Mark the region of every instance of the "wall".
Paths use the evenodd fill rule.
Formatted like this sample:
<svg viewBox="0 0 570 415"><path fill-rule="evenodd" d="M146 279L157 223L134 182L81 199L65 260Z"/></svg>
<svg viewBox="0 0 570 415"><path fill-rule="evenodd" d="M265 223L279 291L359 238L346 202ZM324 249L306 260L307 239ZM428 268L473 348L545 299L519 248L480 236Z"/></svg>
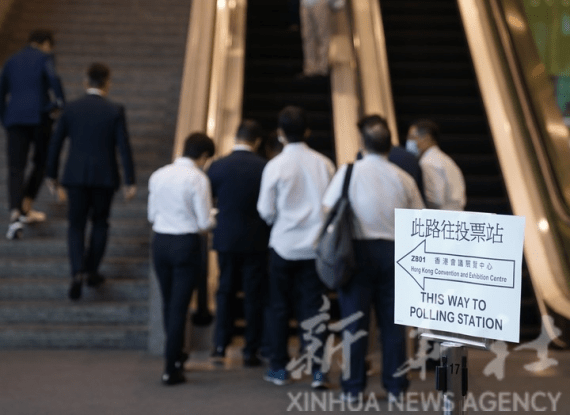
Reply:
<svg viewBox="0 0 570 415"><path fill-rule="evenodd" d="M1 28L4 21L4 19L11 6L15 0L4 0L0 1L0 28Z"/></svg>

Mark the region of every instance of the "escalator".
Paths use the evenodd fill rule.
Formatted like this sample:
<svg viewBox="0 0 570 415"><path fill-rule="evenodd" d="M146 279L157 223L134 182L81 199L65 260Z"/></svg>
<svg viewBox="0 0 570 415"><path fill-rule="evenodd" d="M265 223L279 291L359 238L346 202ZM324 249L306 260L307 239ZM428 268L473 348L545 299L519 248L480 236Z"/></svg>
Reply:
<svg viewBox="0 0 570 415"><path fill-rule="evenodd" d="M489 212L511 214L510 207L486 118L456 2L448 0L419 1L415 0L380 0L386 38L386 43L399 136L404 140L410 123L419 118L430 118L439 124L441 131L440 147L456 161L465 176L467 191L467 211Z"/></svg>
<svg viewBox="0 0 570 415"><path fill-rule="evenodd" d="M440 147L455 160L465 176L467 196L466 211L512 214L511 208L486 115L457 3L452 0L380 0L393 97L399 137L403 143L410 124L418 118L429 118L438 123L441 131ZM536 337L540 332L540 318L529 274L525 265L523 272L521 323L521 339Z"/></svg>
<svg viewBox="0 0 570 415"><path fill-rule="evenodd" d="M302 72L303 57L301 40L299 31L290 30L288 18L288 0L249 0L247 7L246 50L244 84L243 117L255 119L260 122L266 131L276 130L278 112L287 105L295 105L304 108L307 112L311 135L307 143L310 146L335 161L332 127L332 118L330 82L329 77L309 78L298 77Z"/></svg>

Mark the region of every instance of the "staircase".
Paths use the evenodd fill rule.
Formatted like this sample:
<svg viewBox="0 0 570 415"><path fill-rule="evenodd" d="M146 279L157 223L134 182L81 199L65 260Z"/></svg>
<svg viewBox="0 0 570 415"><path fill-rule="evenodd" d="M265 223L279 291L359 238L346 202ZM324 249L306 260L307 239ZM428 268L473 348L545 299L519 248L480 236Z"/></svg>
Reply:
<svg viewBox="0 0 570 415"><path fill-rule="evenodd" d="M266 131L276 130L279 111L287 105L295 105L303 108L307 111L311 136L306 143L310 146L335 161L334 140L332 130L332 108L329 78L309 79L300 79L297 75L302 74L303 60L302 45L299 31L288 30L288 0L248 0L247 14L246 62L244 86L243 117L255 119L260 122Z"/></svg>
<svg viewBox="0 0 570 415"><path fill-rule="evenodd" d="M405 139L410 124L417 118L430 118L439 124L441 131L441 149L455 160L465 176L467 195L466 211L487 212L502 214L512 214L502 175L495 151L462 23L456 0L380 0L399 135L401 139ZM534 337L540 333L540 319L528 272L525 265L523 271L521 325L521 338Z"/></svg>
<svg viewBox="0 0 570 415"><path fill-rule="evenodd" d="M149 308L149 243L150 227L146 219L147 183L151 172L170 161L173 141L190 5L190 0L19 0L14 3L0 31L0 65L10 55L25 45L29 32L37 27L55 30L56 66L62 80L67 99L72 100L82 95L85 69L91 62L100 61L108 64L112 71L112 84L109 99L125 104L128 125L135 162L138 193L135 199L126 204L118 192L112 208L108 246L100 271L108 279L103 287L96 290L84 286L82 299L74 303L67 299L70 274L66 242L66 206L55 201L45 187L41 191L34 208L46 212L48 219L45 223L27 226L23 240L9 241L0 237L0 348L110 348L143 349L147 348ZM7 167L6 153L3 149L0 153L0 191L7 196ZM8 223L8 202L6 196L0 199L0 231L4 233ZM0 130L0 148L6 149L5 131Z"/></svg>

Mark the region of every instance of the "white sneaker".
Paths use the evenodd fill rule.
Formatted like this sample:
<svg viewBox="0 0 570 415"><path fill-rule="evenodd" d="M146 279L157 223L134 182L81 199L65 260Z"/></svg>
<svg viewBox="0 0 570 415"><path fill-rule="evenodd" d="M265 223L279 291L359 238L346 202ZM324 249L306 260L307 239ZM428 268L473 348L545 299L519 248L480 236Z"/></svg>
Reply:
<svg viewBox="0 0 570 415"><path fill-rule="evenodd" d="M10 240L19 239L23 238L23 233L24 225L19 220L11 223L9 226L6 234L6 238Z"/></svg>
<svg viewBox="0 0 570 415"><path fill-rule="evenodd" d="M28 211L26 215L21 215L19 221L28 224L40 222L44 222L46 219L46 214L43 212L37 211L32 209Z"/></svg>

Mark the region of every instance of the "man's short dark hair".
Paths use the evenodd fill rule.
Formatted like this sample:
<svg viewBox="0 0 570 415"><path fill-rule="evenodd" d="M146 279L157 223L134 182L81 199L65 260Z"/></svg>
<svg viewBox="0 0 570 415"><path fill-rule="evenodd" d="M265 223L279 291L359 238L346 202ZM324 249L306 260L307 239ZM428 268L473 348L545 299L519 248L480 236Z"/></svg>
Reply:
<svg viewBox="0 0 570 415"><path fill-rule="evenodd" d="M305 111L302 108L294 106L288 106L280 111L278 119L278 127L282 129L286 136L288 142L300 142L304 140L305 133L307 129L307 120Z"/></svg>
<svg viewBox="0 0 570 415"><path fill-rule="evenodd" d="M412 123L412 126L416 127L416 131L418 135L423 136L427 135L431 136L434 141L439 145L440 139L440 130L438 124L431 120L427 119L419 119Z"/></svg>
<svg viewBox="0 0 570 415"><path fill-rule="evenodd" d="M90 87L97 88L102 88L109 79L110 77L110 68L105 64L96 62L91 64L88 69L87 72L88 83Z"/></svg>
<svg viewBox="0 0 570 415"><path fill-rule="evenodd" d="M183 156L188 157L192 159L196 159L201 158L202 154L206 153L208 157L213 157L215 150L215 146L213 140L205 134L200 132L196 132L189 135L184 143Z"/></svg>
<svg viewBox="0 0 570 415"><path fill-rule="evenodd" d="M373 153L384 154L389 152L392 146L391 139L391 134L386 119L378 115L374 114L362 118L357 124L362 136L365 149Z"/></svg>
<svg viewBox="0 0 570 415"><path fill-rule="evenodd" d="M253 145L257 139L263 137L263 131L261 125L257 121L249 119L244 119L239 126L237 130L236 137L237 139L242 140Z"/></svg>
<svg viewBox="0 0 570 415"><path fill-rule="evenodd" d="M54 45L54 41L53 32L49 30L43 29L38 29L31 32L28 38L28 42L31 43L43 44L46 41L48 41L52 47Z"/></svg>

